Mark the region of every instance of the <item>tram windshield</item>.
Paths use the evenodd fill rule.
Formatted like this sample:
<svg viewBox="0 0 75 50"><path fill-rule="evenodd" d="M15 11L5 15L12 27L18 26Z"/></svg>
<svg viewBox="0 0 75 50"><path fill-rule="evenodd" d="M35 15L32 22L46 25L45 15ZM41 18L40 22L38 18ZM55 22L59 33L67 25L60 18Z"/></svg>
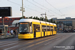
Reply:
<svg viewBox="0 0 75 50"><path fill-rule="evenodd" d="M20 23L19 30L19 32L29 32L29 23Z"/></svg>

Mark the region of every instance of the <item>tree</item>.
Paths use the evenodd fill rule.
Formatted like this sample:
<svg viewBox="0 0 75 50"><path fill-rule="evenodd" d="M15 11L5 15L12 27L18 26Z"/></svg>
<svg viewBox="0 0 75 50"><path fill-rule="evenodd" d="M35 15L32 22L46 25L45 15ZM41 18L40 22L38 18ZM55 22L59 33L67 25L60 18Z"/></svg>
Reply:
<svg viewBox="0 0 75 50"><path fill-rule="evenodd" d="M19 19L25 19L27 17L24 16Z"/></svg>
<svg viewBox="0 0 75 50"><path fill-rule="evenodd" d="M54 22L52 18L50 21L52 23L58 24L57 23L55 20Z"/></svg>
<svg viewBox="0 0 75 50"><path fill-rule="evenodd" d="M39 20L38 16L36 16L36 19Z"/></svg>
<svg viewBox="0 0 75 50"><path fill-rule="evenodd" d="M34 19L31 17L33 16L29 17L29 19Z"/></svg>
<svg viewBox="0 0 75 50"><path fill-rule="evenodd" d="M33 18L34 19L36 19L35 15Z"/></svg>
<svg viewBox="0 0 75 50"><path fill-rule="evenodd" d="M44 21L44 18L42 17L41 16L39 20Z"/></svg>
<svg viewBox="0 0 75 50"><path fill-rule="evenodd" d="M34 15L33 19L39 20L39 19L36 15L36 18Z"/></svg>
<svg viewBox="0 0 75 50"><path fill-rule="evenodd" d="M50 21L52 24L54 22L52 18Z"/></svg>

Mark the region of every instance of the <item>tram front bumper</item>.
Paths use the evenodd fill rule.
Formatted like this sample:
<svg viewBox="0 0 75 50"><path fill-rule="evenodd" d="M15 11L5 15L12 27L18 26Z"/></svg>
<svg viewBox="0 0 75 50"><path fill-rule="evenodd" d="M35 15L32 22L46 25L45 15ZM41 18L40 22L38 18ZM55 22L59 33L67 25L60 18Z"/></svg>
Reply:
<svg viewBox="0 0 75 50"><path fill-rule="evenodd" d="M33 38L33 35L31 34L18 34L18 38L21 39L29 39Z"/></svg>

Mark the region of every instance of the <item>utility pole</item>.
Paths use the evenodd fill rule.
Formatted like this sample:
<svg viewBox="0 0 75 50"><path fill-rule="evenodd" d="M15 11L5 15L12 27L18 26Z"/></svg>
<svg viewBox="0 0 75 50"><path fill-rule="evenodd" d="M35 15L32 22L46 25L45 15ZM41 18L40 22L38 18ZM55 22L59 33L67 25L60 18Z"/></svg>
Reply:
<svg viewBox="0 0 75 50"><path fill-rule="evenodd" d="M23 0L22 1L22 18L23 16Z"/></svg>
<svg viewBox="0 0 75 50"><path fill-rule="evenodd" d="M45 15L45 22L47 18L46 13L44 14L40 14L42 15L40 16Z"/></svg>
<svg viewBox="0 0 75 50"><path fill-rule="evenodd" d="M22 1L22 6L20 10L21 12L22 10L22 18L24 16L25 8L23 6L23 0Z"/></svg>
<svg viewBox="0 0 75 50"><path fill-rule="evenodd" d="M45 12L45 22L47 19L46 13Z"/></svg>

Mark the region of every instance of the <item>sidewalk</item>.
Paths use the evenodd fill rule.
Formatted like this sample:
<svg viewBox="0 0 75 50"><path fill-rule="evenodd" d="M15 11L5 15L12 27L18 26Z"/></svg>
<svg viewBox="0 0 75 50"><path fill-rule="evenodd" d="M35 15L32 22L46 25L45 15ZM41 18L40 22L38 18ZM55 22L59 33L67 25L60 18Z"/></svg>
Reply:
<svg viewBox="0 0 75 50"><path fill-rule="evenodd" d="M14 35L9 35L5 36L0 36L0 39L12 38L14 38Z"/></svg>

